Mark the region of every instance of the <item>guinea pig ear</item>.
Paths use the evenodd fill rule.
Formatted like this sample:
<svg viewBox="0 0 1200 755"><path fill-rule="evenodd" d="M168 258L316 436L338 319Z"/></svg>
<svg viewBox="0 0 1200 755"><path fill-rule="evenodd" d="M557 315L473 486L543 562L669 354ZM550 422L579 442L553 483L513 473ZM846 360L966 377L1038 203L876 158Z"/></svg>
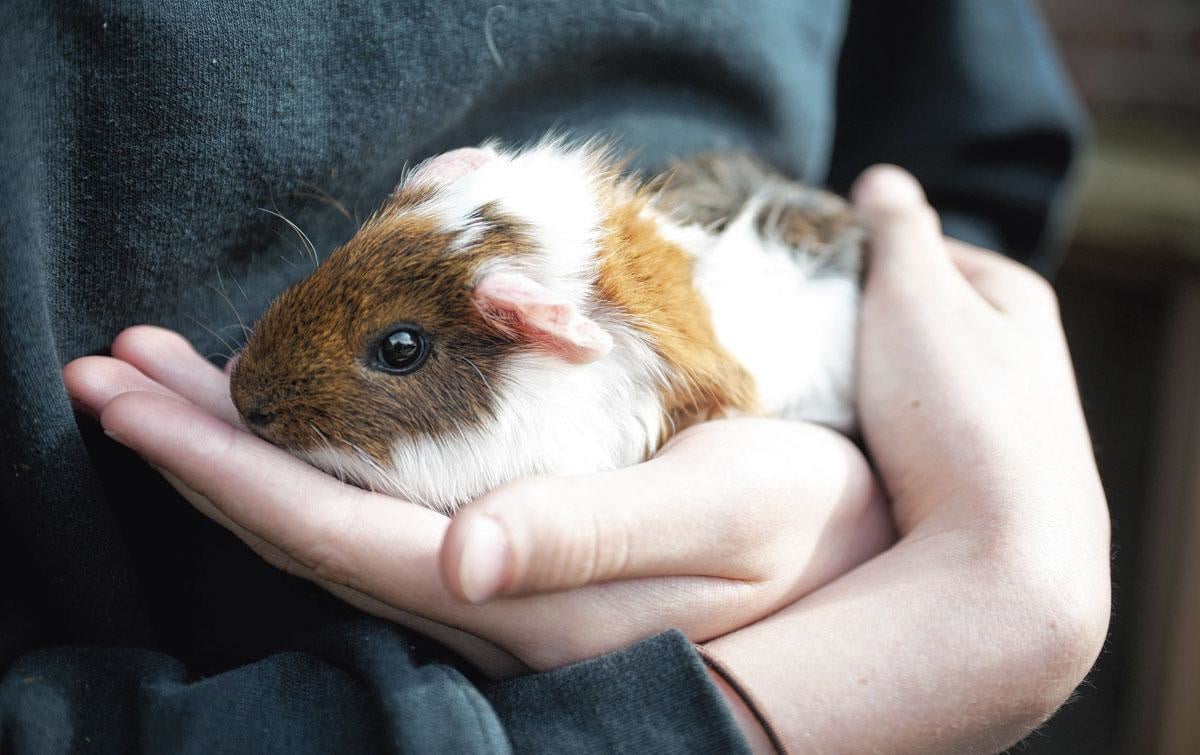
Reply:
<svg viewBox="0 0 1200 755"><path fill-rule="evenodd" d="M496 158L496 154L491 150L479 148L461 148L429 158L417 166L408 177L405 183L409 185L420 183L450 183L479 169Z"/></svg>
<svg viewBox="0 0 1200 755"><path fill-rule="evenodd" d="M606 355L613 346L612 337L601 326L581 313L573 303L524 275L502 272L494 272L486 275L475 285L473 296L475 305L487 322L506 335L538 345L572 363L580 364L592 362Z"/></svg>

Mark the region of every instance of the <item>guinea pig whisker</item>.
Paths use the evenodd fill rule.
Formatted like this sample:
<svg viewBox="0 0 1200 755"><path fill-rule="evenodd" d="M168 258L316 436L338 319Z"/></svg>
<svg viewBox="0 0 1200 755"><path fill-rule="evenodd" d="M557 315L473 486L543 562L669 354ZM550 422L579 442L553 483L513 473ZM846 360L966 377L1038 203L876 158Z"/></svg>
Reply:
<svg viewBox="0 0 1200 755"><path fill-rule="evenodd" d="M224 356L231 357L238 349L232 344L217 331L190 315L185 316L198 326L202 328L213 336L223 344L230 352Z"/></svg>
<svg viewBox="0 0 1200 755"><path fill-rule="evenodd" d="M309 426L318 437L320 441L325 447L326 450L332 451L334 450L326 435L314 424L309 422Z"/></svg>
<svg viewBox="0 0 1200 755"><path fill-rule="evenodd" d="M314 424L310 422L309 426L319 439L319 444L327 453L327 461L333 468L329 471L341 482L352 484L375 491L373 480L363 479L363 475L359 474L347 469L333 442ZM369 468L380 479L385 479L387 475L386 470L368 454L355 444L349 441L340 442L351 452L358 462Z"/></svg>
<svg viewBox="0 0 1200 755"><path fill-rule="evenodd" d="M307 251L275 229L270 229L279 239L283 241L302 258L307 261L309 257ZM295 262L280 254L281 259L297 270L301 269Z"/></svg>
<svg viewBox="0 0 1200 755"><path fill-rule="evenodd" d="M295 263L285 257L285 256L281 254L277 256L279 256L281 260L288 264L290 266L299 271L299 267L295 265Z"/></svg>
<svg viewBox="0 0 1200 755"><path fill-rule="evenodd" d="M357 456L360 462L364 464L369 468L377 475L381 478L387 477L387 472L379 463L356 444L347 441L346 444ZM366 483L370 486L370 480Z"/></svg>
<svg viewBox="0 0 1200 755"><path fill-rule="evenodd" d="M240 313L225 289L224 280L220 271L219 266L217 266L215 271L220 285L219 289L208 282L208 287L218 293L229 307L235 316L238 325L240 326L244 342L249 340L250 332L243 319Z"/></svg>
<svg viewBox="0 0 1200 755"><path fill-rule="evenodd" d="M349 221L356 222L354 218L344 204L326 191L311 183L307 182L301 182L310 191L297 191L285 193L285 196L291 196L305 198L316 199L324 203L334 209Z"/></svg>
<svg viewBox="0 0 1200 755"><path fill-rule="evenodd" d="M236 276L231 276L230 279L237 288L243 299L247 304L251 303L249 298L245 290L237 280Z"/></svg>
<svg viewBox="0 0 1200 755"><path fill-rule="evenodd" d="M319 429L310 424L310 426L320 437L325 448L328 452L328 458L333 467L331 471L334 476L340 481L345 482L346 478L345 470L333 446Z"/></svg>
<svg viewBox="0 0 1200 755"><path fill-rule="evenodd" d="M319 264L319 257L315 247L307 235L293 222L282 214L276 211L263 208L257 208L261 211L277 217L288 225L302 240L312 260L315 269Z"/></svg>
<svg viewBox="0 0 1200 755"><path fill-rule="evenodd" d="M453 355L457 358L471 366L479 376L485 387L490 394L492 390L489 382L478 366L470 359L464 356L458 355Z"/></svg>

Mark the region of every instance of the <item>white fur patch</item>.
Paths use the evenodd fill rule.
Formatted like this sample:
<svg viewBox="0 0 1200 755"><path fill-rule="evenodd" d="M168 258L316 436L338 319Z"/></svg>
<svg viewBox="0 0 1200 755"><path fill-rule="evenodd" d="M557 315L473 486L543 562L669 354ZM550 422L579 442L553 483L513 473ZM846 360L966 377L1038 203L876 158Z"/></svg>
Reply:
<svg viewBox="0 0 1200 755"><path fill-rule="evenodd" d="M760 205L753 200L719 236L708 235L702 242L695 229L681 229L697 259L696 285L709 304L718 341L755 377L763 410L769 415L821 423L847 432L855 427L854 397L855 359L860 290L858 283L845 274L819 275L813 267L797 263L796 252L779 241L761 236L754 223Z"/></svg>
<svg viewBox="0 0 1200 755"><path fill-rule="evenodd" d="M595 277L596 253L603 216L597 197L600 179L597 174L597 158L594 149L586 145L568 146L559 140L547 139L532 147L516 152L501 151L491 144L482 147L496 156L474 170L452 181L440 183L438 192L428 201L412 211L428 213L435 217L443 229L471 233L473 216L489 203L529 225L538 257L536 265L522 269L540 282L581 307L588 303Z"/></svg>

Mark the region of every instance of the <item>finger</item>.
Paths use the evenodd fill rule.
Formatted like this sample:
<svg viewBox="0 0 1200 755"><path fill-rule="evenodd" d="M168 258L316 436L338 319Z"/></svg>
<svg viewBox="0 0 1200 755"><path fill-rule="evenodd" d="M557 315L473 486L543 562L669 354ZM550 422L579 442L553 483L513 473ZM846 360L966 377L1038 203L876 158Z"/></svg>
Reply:
<svg viewBox="0 0 1200 755"><path fill-rule="evenodd" d="M1055 308L1056 296L1048 281L1031 269L999 253L954 240L948 240L948 246L953 262L973 288L996 309L1006 314L1020 314L1026 312L1044 313L1046 307Z"/></svg>
<svg viewBox="0 0 1200 755"><path fill-rule="evenodd" d="M854 202L869 224L871 252L868 259L867 285L889 284L921 296L931 286L959 277L949 259L937 214L928 203L919 184L911 174L895 166L877 165L864 172L854 184L851 193Z"/></svg>
<svg viewBox="0 0 1200 755"><path fill-rule="evenodd" d="M701 576L755 581L777 573L771 566L795 551L792 535L803 530L805 511L798 504L810 497L826 501L846 493L849 457L831 432L812 426L763 420L712 422L682 437L660 456L643 464L586 477L522 480L494 491L455 515L442 548L442 576L452 593L474 604L502 596L559 591L611 580L658 576ZM821 475L806 475L799 468L813 463L827 467ZM846 464L845 478L829 471Z"/></svg>
<svg viewBox="0 0 1200 755"><path fill-rule="evenodd" d="M146 375L200 407L236 426L242 423L230 397L228 376L199 354L186 339L174 332L163 328L142 325L129 328L118 335L111 348L112 355L135 366Z"/></svg>
<svg viewBox="0 0 1200 755"><path fill-rule="evenodd" d="M438 603L448 603L437 572L437 551L445 531L446 517L415 505L377 495L341 483L287 453L192 406L149 393L125 393L110 401L100 417L107 432L160 468L166 470L240 528L275 547L320 579L369 592L402 608L433 616Z"/></svg>
<svg viewBox="0 0 1200 755"><path fill-rule="evenodd" d="M63 367L62 376L68 394L78 407L97 417L112 399L123 393L135 391L154 393L183 402L182 397L145 375L135 367L119 359L100 356L89 356L74 360Z"/></svg>

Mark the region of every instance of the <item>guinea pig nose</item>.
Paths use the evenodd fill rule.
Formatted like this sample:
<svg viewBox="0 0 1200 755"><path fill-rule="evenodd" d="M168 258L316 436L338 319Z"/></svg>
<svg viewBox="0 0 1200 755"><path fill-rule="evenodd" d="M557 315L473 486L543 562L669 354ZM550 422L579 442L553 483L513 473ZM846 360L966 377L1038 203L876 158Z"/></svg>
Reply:
<svg viewBox="0 0 1200 755"><path fill-rule="evenodd" d="M246 422L251 425L260 428L264 428L273 422L276 416L274 412L266 410L262 407L254 406L242 412L242 415Z"/></svg>

